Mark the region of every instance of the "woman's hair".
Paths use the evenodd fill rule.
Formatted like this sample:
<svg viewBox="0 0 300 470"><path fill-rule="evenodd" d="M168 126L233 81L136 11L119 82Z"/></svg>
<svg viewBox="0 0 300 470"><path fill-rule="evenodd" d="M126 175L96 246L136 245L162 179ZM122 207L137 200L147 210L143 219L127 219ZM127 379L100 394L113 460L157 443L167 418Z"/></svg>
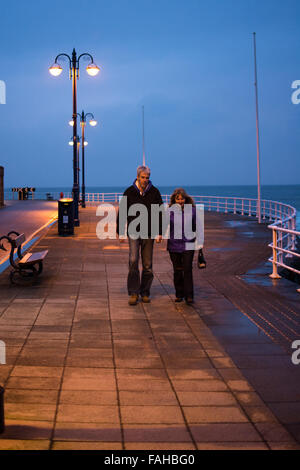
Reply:
<svg viewBox="0 0 300 470"><path fill-rule="evenodd" d="M195 205L193 198L187 194L185 190L182 188L176 188L173 192L170 199L170 203L169 206L173 206L171 205L176 204L175 198L179 195L181 195L185 200L185 204L191 204L192 206L196 206Z"/></svg>

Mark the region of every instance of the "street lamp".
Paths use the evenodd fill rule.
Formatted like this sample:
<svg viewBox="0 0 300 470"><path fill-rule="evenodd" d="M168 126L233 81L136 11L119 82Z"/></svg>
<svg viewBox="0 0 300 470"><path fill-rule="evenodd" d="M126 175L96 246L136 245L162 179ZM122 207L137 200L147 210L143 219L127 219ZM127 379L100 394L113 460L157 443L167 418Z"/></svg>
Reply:
<svg viewBox="0 0 300 470"><path fill-rule="evenodd" d="M59 54L55 59L54 64L49 68L49 72L54 76L59 76L62 71L61 65L57 62L59 58L63 56L69 58L69 75L72 82L73 108L73 140L74 144L77 142L77 79L79 79L79 64L81 57L86 56L90 58L91 62L86 68L87 73L92 76L94 76L98 74L100 70L94 62L93 57L88 53L81 54L78 58L75 50L73 48L72 57L64 53ZM77 146L73 144L73 188L72 190L74 202L74 226L80 226L78 209L79 197L79 180L78 173L77 150Z"/></svg>
<svg viewBox="0 0 300 470"><path fill-rule="evenodd" d="M82 208L86 208L85 201L85 163L84 152L84 148L87 144L87 142L85 139L85 135L86 117L91 116L89 123L93 128L97 125L97 121L95 119L93 114L91 113L87 113L85 114L83 110L81 114L77 114L80 118L80 123L82 134L81 133L82 149L82 204L81 202ZM70 121L69 122L70 126L74 127L74 121L72 120Z"/></svg>

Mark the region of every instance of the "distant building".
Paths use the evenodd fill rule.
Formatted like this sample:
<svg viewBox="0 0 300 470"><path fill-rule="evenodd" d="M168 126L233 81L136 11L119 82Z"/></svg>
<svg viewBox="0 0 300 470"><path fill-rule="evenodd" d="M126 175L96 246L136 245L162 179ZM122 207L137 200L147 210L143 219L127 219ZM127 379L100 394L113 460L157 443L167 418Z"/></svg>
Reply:
<svg viewBox="0 0 300 470"><path fill-rule="evenodd" d="M0 206L1 208L4 204L4 167L0 166Z"/></svg>

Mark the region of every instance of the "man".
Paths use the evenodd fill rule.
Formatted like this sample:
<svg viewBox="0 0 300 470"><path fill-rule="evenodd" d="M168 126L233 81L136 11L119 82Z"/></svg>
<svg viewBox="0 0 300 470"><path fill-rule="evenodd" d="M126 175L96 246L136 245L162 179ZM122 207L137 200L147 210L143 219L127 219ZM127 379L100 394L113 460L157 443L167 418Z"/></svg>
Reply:
<svg viewBox="0 0 300 470"><path fill-rule="evenodd" d="M157 227L153 229L151 209L153 204L161 206L163 203L159 190L153 186L150 180L150 169L146 166L139 166L137 170L137 177L132 186L128 187L125 191L121 200L117 220L117 232L120 242L124 242L125 230L125 223L127 223L127 232L129 243L129 270L127 284L129 299L129 305L136 305L140 295L144 303L150 303L150 290L153 279L152 262L154 237L159 244L162 239L162 216L160 213ZM139 263L139 252L141 252L142 267L143 266L141 278L138 265ZM120 214L126 210L126 220ZM139 217L135 214L139 211Z"/></svg>

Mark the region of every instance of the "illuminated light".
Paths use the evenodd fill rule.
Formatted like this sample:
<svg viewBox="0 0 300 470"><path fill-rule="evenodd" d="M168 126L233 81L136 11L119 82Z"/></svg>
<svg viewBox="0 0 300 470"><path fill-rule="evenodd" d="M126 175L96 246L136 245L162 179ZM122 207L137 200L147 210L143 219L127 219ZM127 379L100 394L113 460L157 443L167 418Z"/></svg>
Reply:
<svg viewBox="0 0 300 470"><path fill-rule="evenodd" d="M70 147L71 146L73 146L73 141L71 139L69 142Z"/></svg>
<svg viewBox="0 0 300 470"><path fill-rule="evenodd" d="M62 68L59 64L55 63L50 67L49 66L49 71L51 74L51 75L55 76L59 76L62 72Z"/></svg>
<svg viewBox="0 0 300 470"><path fill-rule="evenodd" d="M95 63L92 63L88 65L86 69L88 74L91 76L95 76L99 73L100 69Z"/></svg>
<svg viewBox="0 0 300 470"><path fill-rule="evenodd" d="M95 119L91 119L89 122L89 124L93 127L97 125L97 121Z"/></svg>
<svg viewBox="0 0 300 470"><path fill-rule="evenodd" d="M71 120L70 119L69 124L72 128L74 126L74 122L75 121Z"/></svg>
<svg viewBox="0 0 300 470"><path fill-rule="evenodd" d="M86 141L84 141L84 146L87 146L88 144L88 142Z"/></svg>

